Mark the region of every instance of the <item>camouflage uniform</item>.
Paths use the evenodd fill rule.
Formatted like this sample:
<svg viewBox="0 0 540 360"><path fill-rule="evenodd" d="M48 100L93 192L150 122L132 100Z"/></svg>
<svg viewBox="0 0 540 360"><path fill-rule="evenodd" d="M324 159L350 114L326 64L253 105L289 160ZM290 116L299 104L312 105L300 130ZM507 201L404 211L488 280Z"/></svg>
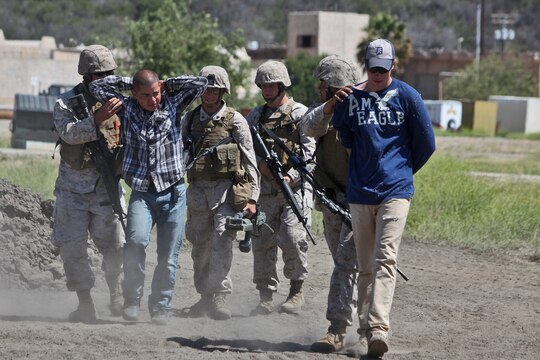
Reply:
<svg viewBox="0 0 540 360"><path fill-rule="evenodd" d="M67 99L81 92L87 99L92 99L85 82L68 92L61 94L55 105L53 113L54 126L60 138L60 148L61 159L54 192L56 197L52 243L59 247L65 270L68 289L72 291L89 291L94 285L95 279L87 253L87 243L89 234L103 258L102 266L111 292L111 301L114 293L117 297L121 298L119 281L122 270L122 256L121 247L124 240L124 234L117 215L113 212L111 203L100 175L84 144L98 139L96 126L92 112L88 118L78 120L67 104ZM93 65L91 59L109 56L110 50L98 45L93 45L82 51L79 66L79 74L86 75L100 71L111 71L117 66L110 55L111 63ZM125 208L123 195L121 201Z"/></svg>
<svg viewBox="0 0 540 360"><path fill-rule="evenodd" d="M344 224L340 215L332 213L328 208L317 202L315 207L323 213L324 231L325 238L334 262L334 267L331 278L326 317L330 321L340 320L346 322L347 326L351 326L356 309L356 280L358 271L356 257L356 252L351 228ZM339 168L347 168L348 156L340 143L336 131L327 123L331 120L331 116L325 117L322 110L322 104L306 114L301 124L306 134L317 138L319 142L325 142L324 146L319 147L316 154L317 166L315 173L315 177L319 184L335 195L334 198L338 203L345 204L346 173ZM319 129L321 122L326 127L323 131Z"/></svg>
<svg viewBox="0 0 540 360"><path fill-rule="evenodd" d="M351 228L344 223L338 214L334 214L322 204L316 204L323 214L324 228L324 234L334 262L334 267L331 278L326 317L331 323L327 335L313 345L312 350L320 352L331 352L338 351L343 347L346 327L352 325L354 315L357 311L357 284L358 270L355 245ZM319 184L328 192L334 195L335 200L342 204L346 204L345 190L347 181L348 165L348 154L340 142L338 132L331 126L332 114L325 114L323 110L325 103L310 109L300 124L306 134L317 138L316 167L314 175ZM357 65L348 59L335 55L331 55L322 59L314 73L315 77L321 80L320 91L321 101L329 101L336 90L348 85L354 84L360 81L360 72Z"/></svg>
<svg viewBox="0 0 540 360"><path fill-rule="evenodd" d="M301 294L302 283L308 276L307 252L308 248L307 235L303 226L294 213L281 192L274 189L271 180L263 176L261 180L261 195L259 199L261 209L266 215L266 222L274 232L264 227L260 236L253 236L254 272L253 280L261 296L261 305L267 300L271 301L271 293L277 290L279 283L277 268L278 246L282 251L282 257L284 262L283 273L286 278L291 280L291 289L288 300L296 293ZM256 107L248 114L247 119L250 126L264 126L278 133L287 129L292 125L286 125L302 118L308 108L302 104L294 102L292 98L275 109L271 109L266 105ZM311 186L303 181L299 173L291 167L286 174L292 179L291 186L295 197L310 227L313 202ZM270 61L260 66L255 81L258 86L265 83L280 83L284 88L291 85L285 65L274 61ZM296 142L289 139L286 143L294 146L297 153L305 159L312 158L315 150L315 139L307 136L294 125L298 138ZM260 135L265 138L264 131L260 130ZM284 309L283 304L280 311L290 312ZM303 294L299 306L303 305ZM279 152L276 146L273 151ZM258 157L258 162L264 161ZM278 69L274 73L275 65ZM288 117L290 120L281 120Z"/></svg>
<svg viewBox="0 0 540 360"><path fill-rule="evenodd" d="M232 259L232 245L236 237L236 231L225 229L225 217L236 215L236 211L229 205L228 194L233 183L233 178L209 179L191 178L188 172L189 184L187 195L188 216L186 227L186 237L193 245L192 256L194 263L194 276L196 291L201 294L211 294L219 292L232 293L232 283L230 277L230 271ZM232 136L238 140L238 145L242 152L244 167L249 174L251 180L252 192L251 198L256 201L259 193L259 179L251 135L245 119L240 113L234 111ZM222 108L215 114L209 115L201 107L199 117L192 120L204 122L221 120L227 108L224 102ZM189 118L193 115L191 111L185 115L183 121L184 131Z"/></svg>
<svg viewBox="0 0 540 360"><path fill-rule="evenodd" d="M230 275L236 231L225 228L226 218L235 216L240 209L233 209L231 203L233 178L238 175L238 170L245 174L250 190L250 198L255 204L258 198L260 182L251 135L246 120L241 114L226 106L220 93L219 98L219 111L209 115L205 110L203 93L203 104L186 114L182 120L182 130L183 138L192 137L196 156L214 145L214 150L206 156L194 159L188 174L189 186L187 190L187 208L186 239L192 243L191 256L193 260L194 272L194 285L202 300L190 309L190 316L201 316L208 312L213 317L224 320L230 317L230 312L225 307L224 298L232 292L233 287ZM230 84L227 72L223 68L216 66L205 66L199 75L207 77L210 88L224 89L230 93ZM224 157L220 155L225 146L226 150L225 162L229 161L229 155L235 154L235 159L241 159L241 170L237 163L221 173ZM216 296L222 299L220 311L212 311ZM219 141L230 136L234 139L218 146Z"/></svg>
<svg viewBox="0 0 540 360"><path fill-rule="evenodd" d="M261 177L261 195L259 199L261 206L261 211L266 214L266 222L275 232L269 235L270 230L263 227L261 238L253 237L254 269L254 282L259 290L265 288L276 291L279 284L279 279L277 273L277 245L282 249L284 265L283 272L286 279L305 280L308 274L307 265L307 256L308 244L306 238L307 234L288 204L281 192L276 192L268 179ZM302 181L299 173L291 168L288 173L296 183L292 187L297 202L311 222L311 210L313 206L311 185ZM302 149L304 154L304 158L312 158L315 148L315 143L314 139L301 134ZM262 121L261 114L264 106L258 106L247 115L247 121L251 126ZM293 107L290 115L293 120L300 119L308 108L297 102ZM274 112L286 109L287 103Z"/></svg>

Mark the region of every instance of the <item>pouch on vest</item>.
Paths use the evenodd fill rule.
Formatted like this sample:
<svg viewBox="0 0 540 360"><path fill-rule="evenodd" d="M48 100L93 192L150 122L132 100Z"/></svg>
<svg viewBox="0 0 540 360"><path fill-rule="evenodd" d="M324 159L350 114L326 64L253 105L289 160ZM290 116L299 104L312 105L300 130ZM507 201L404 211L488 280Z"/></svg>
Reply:
<svg viewBox="0 0 540 360"><path fill-rule="evenodd" d="M252 187L250 182L248 173L241 169L234 175L233 180L233 185L232 185L229 197L229 204L236 212L240 212L245 207L247 203L252 197Z"/></svg>
<svg viewBox="0 0 540 360"><path fill-rule="evenodd" d="M73 169L77 170L81 170L85 168L94 168L95 164L91 160L89 153L85 149L85 144L79 144L73 145L65 142L60 138L58 142L60 145L60 155L63 161L69 165Z"/></svg>
<svg viewBox="0 0 540 360"><path fill-rule="evenodd" d="M240 152L236 143L230 143L217 146L214 153L214 165L216 174L236 174L240 169L241 160L240 156Z"/></svg>

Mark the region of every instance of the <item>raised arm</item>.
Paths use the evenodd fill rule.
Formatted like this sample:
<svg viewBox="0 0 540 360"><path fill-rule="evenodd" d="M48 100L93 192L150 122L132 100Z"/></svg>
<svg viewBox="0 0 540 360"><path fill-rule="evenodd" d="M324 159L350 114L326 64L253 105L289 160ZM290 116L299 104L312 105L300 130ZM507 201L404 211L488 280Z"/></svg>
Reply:
<svg viewBox="0 0 540 360"><path fill-rule="evenodd" d="M308 110L300 122L299 125L305 135L317 138L325 135L327 132L331 122L332 114L325 114L323 110L325 105L326 104L322 104L316 107L312 108Z"/></svg>
<svg viewBox="0 0 540 360"><path fill-rule="evenodd" d="M165 80L164 86L169 98L178 109L182 110L188 107L193 101L201 96L207 88L208 82L207 77L183 75L185 76L176 77Z"/></svg>
<svg viewBox="0 0 540 360"><path fill-rule="evenodd" d="M89 89L91 94L99 101L103 103L110 99L114 97L121 99L125 97L121 92L127 90L132 90L132 77L123 77L112 75L104 78L93 81L89 84Z"/></svg>
<svg viewBox="0 0 540 360"><path fill-rule="evenodd" d="M89 116L83 119L77 119L74 113L67 104L67 96L61 96L56 102L54 107L53 114L54 126L56 131L62 140L67 143L72 145L81 144L92 141L97 140L97 133L93 115L89 112Z"/></svg>

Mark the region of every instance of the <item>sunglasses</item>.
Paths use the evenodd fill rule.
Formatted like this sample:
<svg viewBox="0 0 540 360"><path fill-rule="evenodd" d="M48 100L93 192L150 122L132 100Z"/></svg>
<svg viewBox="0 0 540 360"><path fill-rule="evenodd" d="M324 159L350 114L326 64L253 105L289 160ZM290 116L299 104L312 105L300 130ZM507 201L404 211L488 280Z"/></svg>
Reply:
<svg viewBox="0 0 540 360"><path fill-rule="evenodd" d="M109 76L114 74L114 71L108 71L106 72L97 72L92 74L96 76L97 77L104 77Z"/></svg>
<svg viewBox="0 0 540 360"><path fill-rule="evenodd" d="M368 70L370 71L368 72L372 73L385 74L389 72L390 71L386 69L381 67L375 67Z"/></svg>

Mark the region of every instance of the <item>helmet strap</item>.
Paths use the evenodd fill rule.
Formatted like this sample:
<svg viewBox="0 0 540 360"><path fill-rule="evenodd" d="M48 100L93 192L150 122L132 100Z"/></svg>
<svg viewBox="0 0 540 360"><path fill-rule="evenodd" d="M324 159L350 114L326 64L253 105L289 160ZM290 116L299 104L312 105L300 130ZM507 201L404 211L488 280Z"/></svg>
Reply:
<svg viewBox="0 0 540 360"><path fill-rule="evenodd" d="M278 85L278 93L273 97L269 99L264 98L266 99L265 100L268 104L272 103L281 96L285 92L286 88L283 83L279 82Z"/></svg>

